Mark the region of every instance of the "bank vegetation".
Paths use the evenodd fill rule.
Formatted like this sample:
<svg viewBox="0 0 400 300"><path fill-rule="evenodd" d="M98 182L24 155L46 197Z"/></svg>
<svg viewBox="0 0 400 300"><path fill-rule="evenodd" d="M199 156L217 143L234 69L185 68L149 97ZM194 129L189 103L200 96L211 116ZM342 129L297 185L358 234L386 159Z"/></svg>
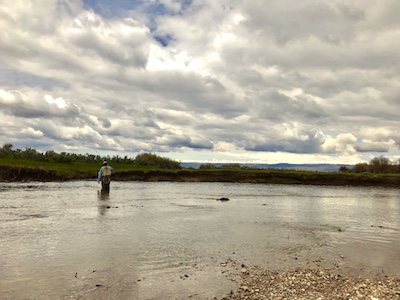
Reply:
<svg viewBox="0 0 400 300"><path fill-rule="evenodd" d="M372 159L369 163L356 164L352 167L342 167L336 172L324 172L275 169L263 169L253 168L235 163L222 165L218 167L210 163L201 164L199 169L187 168L182 168L180 162L150 153L140 153L135 158L115 156L102 156L89 154L59 153L51 150L44 152L40 152L33 148L19 149L13 149L13 144L5 144L0 149L0 181L6 182L19 181L54 181L95 179L100 166L105 159L117 170L112 176L114 180L127 181L169 181L192 182L230 182L276 184L297 184L369 186L377 186L400 187L400 161L393 162L383 156Z"/></svg>

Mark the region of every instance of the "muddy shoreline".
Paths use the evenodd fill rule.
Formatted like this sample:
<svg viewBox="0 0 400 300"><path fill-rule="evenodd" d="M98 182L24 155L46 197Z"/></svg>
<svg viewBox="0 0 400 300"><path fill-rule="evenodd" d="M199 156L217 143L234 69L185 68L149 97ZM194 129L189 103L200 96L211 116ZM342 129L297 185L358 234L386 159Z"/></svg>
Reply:
<svg viewBox="0 0 400 300"><path fill-rule="evenodd" d="M345 186L376 186L400 188L400 176L389 175L381 176L370 174L333 173L325 172L318 173L271 171L259 170L261 171L211 170L181 170L177 171L159 170L141 171L143 170L136 170L134 171L122 171L114 173L112 179L118 181L136 181L151 182L160 181L183 182L224 182L247 183L272 184L291 184L314 185ZM53 170L49 170L33 168L2 166L0 169L0 182L43 181L41 182L97 179L95 175L85 172L77 172L72 175L65 175Z"/></svg>

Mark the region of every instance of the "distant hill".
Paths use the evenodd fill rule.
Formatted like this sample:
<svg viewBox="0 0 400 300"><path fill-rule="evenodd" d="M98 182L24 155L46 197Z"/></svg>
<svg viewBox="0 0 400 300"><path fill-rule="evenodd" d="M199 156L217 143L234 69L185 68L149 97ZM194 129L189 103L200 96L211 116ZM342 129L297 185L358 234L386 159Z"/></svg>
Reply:
<svg viewBox="0 0 400 300"><path fill-rule="evenodd" d="M241 167L245 166L253 168L266 169L280 169L303 170L316 171L327 172L335 172L339 171L339 168L343 166L350 168L352 167L352 165L344 164L297 164L281 163L276 164L240 164ZM181 162L181 166L185 168L193 168L198 169L202 163L190 162ZM229 165L222 163L211 163L217 167L220 167L224 165Z"/></svg>

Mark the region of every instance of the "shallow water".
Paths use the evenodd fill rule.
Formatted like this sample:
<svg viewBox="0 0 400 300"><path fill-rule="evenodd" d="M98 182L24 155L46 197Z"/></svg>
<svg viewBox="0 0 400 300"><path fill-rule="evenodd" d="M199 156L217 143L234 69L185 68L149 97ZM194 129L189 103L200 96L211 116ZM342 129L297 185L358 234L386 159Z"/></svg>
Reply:
<svg viewBox="0 0 400 300"><path fill-rule="evenodd" d="M271 269L284 269L321 266L361 275L383 273L400 276L400 190L384 188L324 187L312 186L221 183L170 183L112 182L110 195L102 195L96 182L79 181L59 183L0 183L0 299L188 299L208 299L222 296L237 286L237 275L242 265L258 265ZM215 201L222 197L230 198L227 202Z"/></svg>

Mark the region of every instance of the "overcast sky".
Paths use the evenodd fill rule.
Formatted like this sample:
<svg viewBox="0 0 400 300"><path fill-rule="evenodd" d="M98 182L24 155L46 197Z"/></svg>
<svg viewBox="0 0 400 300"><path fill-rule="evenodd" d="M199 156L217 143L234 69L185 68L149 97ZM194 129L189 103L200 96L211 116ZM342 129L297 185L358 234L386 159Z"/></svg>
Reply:
<svg viewBox="0 0 400 300"><path fill-rule="evenodd" d="M141 152L149 152L182 161L258 162L267 163L360 163L381 155L397 161L400 155L400 0L268 0L29 0L0 0L0 144L11 143L17 148L33 147L41 151L49 150L134 157Z"/></svg>

